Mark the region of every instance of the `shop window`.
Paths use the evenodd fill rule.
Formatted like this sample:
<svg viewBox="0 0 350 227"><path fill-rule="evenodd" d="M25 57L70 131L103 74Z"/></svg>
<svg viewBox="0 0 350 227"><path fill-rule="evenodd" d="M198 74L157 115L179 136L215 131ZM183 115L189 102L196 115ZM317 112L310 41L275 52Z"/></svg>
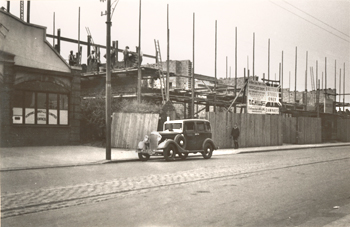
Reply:
<svg viewBox="0 0 350 227"><path fill-rule="evenodd" d="M24 121L25 124L35 124L35 96L36 96L35 92L24 92L24 101L25 99L24 106L25 110Z"/></svg>
<svg viewBox="0 0 350 227"><path fill-rule="evenodd" d="M47 107L47 97L46 93L37 93L37 124L47 124L47 117L46 115L47 111L46 105Z"/></svg>
<svg viewBox="0 0 350 227"><path fill-rule="evenodd" d="M32 124L41 125L68 125L68 110L69 100L68 95L64 94L60 94L40 92L25 91L15 90L13 98L13 124L24 124L28 125Z"/></svg>
<svg viewBox="0 0 350 227"><path fill-rule="evenodd" d="M68 95L60 95L60 102L59 100L60 106L60 113L59 117L60 115L59 121L60 119L60 124L63 125L67 125L68 123Z"/></svg>
<svg viewBox="0 0 350 227"><path fill-rule="evenodd" d="M13 123L16 124L23 124L23 96L23 92L19 91L15 91L14 93L13 100Z"/></svg>
<svg viewBox="0 0 350 227"><path fill-rule="evenodd" d="M48 94L48 106L49 104L48 111L48 124L52 125L56 125L58 122L58 95L56 94Z"/></svg>

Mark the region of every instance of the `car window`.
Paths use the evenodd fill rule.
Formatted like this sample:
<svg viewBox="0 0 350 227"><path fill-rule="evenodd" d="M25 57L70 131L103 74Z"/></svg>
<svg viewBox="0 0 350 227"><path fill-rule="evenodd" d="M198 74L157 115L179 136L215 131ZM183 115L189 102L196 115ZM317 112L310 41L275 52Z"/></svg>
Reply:
<svg viewBox="0 0 350 227"><path fill-rule="evenodd" d="M178 131L180 130L181 132L182 128L182 123L166 123L164 126L164 131L168 130L169 131Z"/></svg>
<svg viewBox="0 0 350 227"><path fill-rule="evenodd" d="M205 130L210 132L211 130L210 123L209 122L205 122Z"/></svg>
<svg viewBox="0 0 350 227"><path fill-rule="evenodd" d="M197 130L200 131L205 131L205 127L204 122L197 122Z"/></svg>
<svg viewBox="0 0 350 227"><path fill-rule="evenodd" d="M185 131L194 131L194 122L185 122Z"/></svg>

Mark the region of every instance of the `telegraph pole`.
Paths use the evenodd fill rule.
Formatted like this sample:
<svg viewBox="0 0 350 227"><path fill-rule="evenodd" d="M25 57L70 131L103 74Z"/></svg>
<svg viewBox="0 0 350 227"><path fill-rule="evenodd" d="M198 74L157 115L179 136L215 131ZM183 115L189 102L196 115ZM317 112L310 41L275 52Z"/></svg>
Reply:
<svg viewBox="0 0 350 227"><path fill-rule="evenodd" d="M107 28L106 49L106 80L106 160L111 160L111 58L110 54L111 34L111 0L107 0L107 23L106 21Z"/></svg>
<svg viewBox="0 0 350 227"><path fill-rule="evenodd" d="M137 85L138 89L137 94L137 99L138 103L141 103L141 81L142 77L141 64L140 59L142 58L140 57L141 51L141 0L139 0L139 32L138 49L138 80Z"/></svg>
<svg viewBox="0 0 350 227"><path fill-rule="evenodd" d="M195 93L194 95L195 89L195 81L194 77L195 67L195 13L193 13L193 42L192 59L192 69L191 88L191 117L193 120L194 116L194 103Z"/></svg>

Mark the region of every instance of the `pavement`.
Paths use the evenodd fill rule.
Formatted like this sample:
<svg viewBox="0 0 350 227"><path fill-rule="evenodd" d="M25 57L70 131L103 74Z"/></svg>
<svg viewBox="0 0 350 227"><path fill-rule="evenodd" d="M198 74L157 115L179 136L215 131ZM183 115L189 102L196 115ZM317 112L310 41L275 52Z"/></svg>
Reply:
<svg viewBox="0 0 350 227"><path fill-rule="evenodd" d="M138 155L135 150L118 148L111 148L111 160L106 160L106 149L102 147L84 146L80 145L78 146L53 146L31 147L20 147L0 148L0 172L31 169L56 168L62 167L103 164L110 162L116 162L139 161ZM343 146L350 146L350 142L346 143L328 143L316 144L294 145L271 146L265 147L252 147L235 149L231 148L220 149L213 151L213 156L220 155L229 155L241 153L250 153L259 152L278 151L300 149L306 149ZM158 158L163 158L160 156L151 156L151 159ZM190 156L201 156L201 154L190 154Z"/></svg>
<svg viewBox="0 0 350 227"><path fill-rule="evenodd" d="M80 145L78 146L54 146L32 147L20 147L0 148L0 172L37 169L71 167L75 166L98 165L110 162L120 162L139 161L137 153L133 150L129 149L113 148L111 150L111 160L106 160L106 149L101 147L86 146ZM320 148L333 147L350 146L350 143L342 143L338 142L336 143L308 144L304 145L290 145L285 144L281 146L257 147L242 148L238 149L228 148L215 150L212 156L260 152L276 151ZM340 227L350 226L350 206L339 209L342 213L349 214L331 223L327 224L326 227L331 227L335 226ZM190 154L190 156L201 156L201 154ZM153 157L152 155L151 159L163 157Z"/></svg>

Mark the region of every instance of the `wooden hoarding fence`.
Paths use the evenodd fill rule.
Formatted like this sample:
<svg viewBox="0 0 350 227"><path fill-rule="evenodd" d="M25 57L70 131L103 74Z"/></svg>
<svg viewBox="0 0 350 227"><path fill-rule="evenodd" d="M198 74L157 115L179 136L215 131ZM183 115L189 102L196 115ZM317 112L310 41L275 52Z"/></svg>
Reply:
<svg viewBox="0 0 350 227"><path fill-rule="evenodd" d="M111 135L112 147L124 148L131 149L136 149L139 141L143 140L145 135L149 135L151 131L156 131L158 126L159 114L154 114L132 113L113 113L112 124L112 131Z"/></svg>
<svg viewBox="0 0 350 227"><path fill-rule="evenodd" d="M283 141L282 126L282 117L278 115L244 114L226 112L222 112L216 113L211 112L207 113L206 117L210 122L212 127L213 139L217 146L221 148L233 148L233 141L230 137L232 128L235 123L237 124L240 130L240 136L238 140L239 147L250 147L269 146L282 145Z"/></svg>
<svg viewBox="0 0 350 227"><path fill-rule="evenodd" d="M339 118L337 121L337 139L342 142L350 142L350 119L343 119Z"/></svg>
<svg viewBox="0 0 350 227"><path fill-rule="evenodd" d="M314 144L322 142L321 133L321 118L299 117L298 118L292 117L283 117L283 143L290 144Z"/></svg>

